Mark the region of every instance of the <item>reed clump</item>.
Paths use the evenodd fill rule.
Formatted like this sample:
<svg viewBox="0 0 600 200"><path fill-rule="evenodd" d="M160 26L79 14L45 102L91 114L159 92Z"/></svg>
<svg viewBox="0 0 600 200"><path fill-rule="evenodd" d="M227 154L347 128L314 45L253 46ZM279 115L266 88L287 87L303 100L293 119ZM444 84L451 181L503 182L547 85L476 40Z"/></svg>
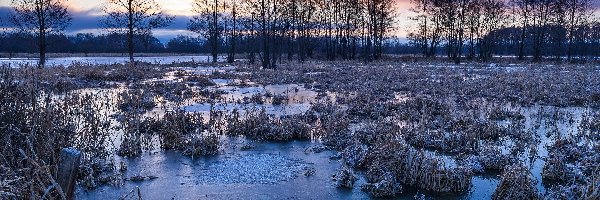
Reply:
<svg viewBox="0 0 600 200"><path fill-rule="evenodd" d="M62 96L53 96L53 91L44 86L45 78L36 74L32 69L13 69L1 67L0 72L0 131L0 139L4 144L0 149L0 160L2 160L0 178L2 197L7 196L11 199L27 199L60 198L62 189L56 187L56 181L53 176L56 172L60 151L67 147L74 147L83 151L82 166L88 166L109 161L109 151L105 144L111 141L107 130L110 125L104 104L99 96L72 94L68 93Z"/></svg>
<svg viewBox="0 0 600 200"><path fill-rule="evenodd" d="M501 181L499 185L493 194L492 199L496 200L515 199L541 199L537 189L535 180L527 168L523 166L517 164L517 165L506 166L503 170L501 177Z"/></svg>
<svg viewBox="0 0 600 200"><path fill-rule="evenodd" d="M311 138L311 127L307 120L308 118L302 114L298 115L284 116L277 118L267 114L265 109L251 109L245 110L244 114L240 114L236 110L226 117L226 135L235 136L244 136L248 138L256 140L275 141L305 140Z"/></svg>
<svg viewBox="0 0 600 200"><path fill-rule="evenodd" d="M383 181L408 185L430 191L439 192L460 192L468 190L471 186L471 181L472 173L470 169L461 166L451 167L447 166L440 158L428 156L423 150L418 150L401 141L390 141L371 148L367 157L367 179L369 183L377 183Z"/></svg>
<svg viewBox="0 0 600 200"><path fill-rule="evenodd" d="M333 181L334 180L337 187L350 189L354 187L354 183L356 182L357 178L354 174L353 170L350 168L343 166L332 176Z"/></svg>

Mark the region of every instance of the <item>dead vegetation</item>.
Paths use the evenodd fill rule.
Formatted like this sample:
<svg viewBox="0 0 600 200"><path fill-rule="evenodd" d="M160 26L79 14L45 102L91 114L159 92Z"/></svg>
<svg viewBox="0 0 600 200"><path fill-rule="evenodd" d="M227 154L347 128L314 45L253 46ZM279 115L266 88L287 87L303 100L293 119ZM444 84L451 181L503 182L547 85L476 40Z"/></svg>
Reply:
<svg viewBox="0 0 600 200"><path fill-rule="evenodd" d="M304 115L283 116L278 118L267 115L264 109L252 108L244 111L243 115L236 110L229 114L225 114L225 119L226 127L220 127L228 136L244 136L248 138L256 140L277 141L306 140L311 138L311 127L307 121L307 117Z"/></svg>
<svg viewBox="0 0 600 200"><path fill-rule="evenodd" d="M39 85L47 80L35 76L29 77L24 74L16 75L13 69L1 68L0 73L0 93L4 94L0 98L0 133L0 139L6 144L1 148L2 174L3 195L8 195L18 199L24 198L39 199L60 197L60 190L54 187L55 183L54 176L60 150L65 147L76 147L84 152L82 168L106 161L109 155L104 143L110 141L106 129L107 125L106 118L102 117L103 102L90 95L69 95L60 100L51 96L52 91Z"/></svg>
<svg viewBox="0 0 600 200"><path fill-rule="evenodd" d="M525 167L517 165L511 165L504 168L502 175L502 179L499 186L495 191L493 195L493 200L518 199L540 199L537 189L535 185L536 184L531 174Z"/></svg>
<svg viewBox="0 0 600 200"><path fill-rule="evenodd" d="M187 118L179 121L187 126L194 126L188 118L194 118L202 124L202 118L181 112L176 116L157 119L145 117L143 113L155 107L156 90L141 88L126 90L120 93L113 90L89 90L93 88L114 88L119 84L163 77L168 67L148 64L133 68L122 65L93 66L75 65L65 68L61 67L43 68L20 68L16 69L3 67L0 70L0 108L0 139L6 144L1 148L2 172L0 176L0 198L17 199L35 199L60 198L60 188L56 187L54 177L58 160L58 152L65 147L74 147L84 152L79 172L78 182L85 188L93 188L103 184L118 184L124 179L119 175L126 167L113 163L114 154L132 157L140 155L144 150L154 149L153 139L161 133L161 137L180 137L176 142L166 141L163 146L177 146L180 151L190 155L208 155L216 154L220 143L217 137L200 137L169 124L180 118ZM120 145L114 148L115 134L121 132ZM186 132L185 134L171 136L163 130ZM201 125L195 129L204 130Z"/></svg>
<svg viewBox="0 0 600 200"><path fill-rule="evenodd" d="M535 68L473 66L436 67L426 65L398 66L381 63L370 66L348 63L341 65L329 63L299 66L282 66L277 71L243 67L224 72L218 70L209 75L201 75L170 66L147 65L136 69L114 66L32 69L2 69L0 87L3 96L0 100L2 140L8 144L2 147L0 182L0 197L17 198L40 198L52 183L52 174L55 170L57 151L62 147L73 146L84 151L85 163L80 170L80 185L90 188L103 184L117 184L124 179L121 174L127 165L109 162L114 155L133 157L155 150L173 150L192 157L219 154L225 137L237 137L260 141L314 140L326 145L323 149L337 150L343 167L333 176L336 186L344 188L358 187L375 197L393 197L404 193L407 188L436 193L464 193L471 190L473 177L485 173L501 173L500 185L493 195L495 199L536 199L540 198L595 199L598 195L599 138L600 116L597 112L600 87L599 70L588 66L574 67L560 66ZM286 83L301 84L319 94L304 114L282 115L267 114L266 106L286 106L293 103L289 94L245 94L243 100L227 100L214 82L214 77L234 80L227 86L239 89L250 86ZM532 169L520 166L539 160L545 163L540 171L545 181L558 181L558 186L547 186L547 194L538 194ZM570 113L538 111L528 115L524 109L541 106L584 107L591 111L579 120ZM187 101L212 104L209 114L189 112L183 109ZM112 94L99 97L80 92L81 88L112 88ZM561 133L558 123L578 124L578 131L565 135ZM232 104L243 105L230 110L216 110L217 104L226 106ZM356 177L362 174L368 183L356 187ZM540 154L539 148L549 151L547 156ZM307 170L304 174L313 175L315 171ZM536 146L543 142L549 146ZM62 93L57 99L55 93Z"/></svg>
<svg viewBox="0 0 600 200"><path fill-rule="evenodd" d="M354 187L354 184L357 179L353 172L351 168L345 167L343 167L339 169L337 173L332 176L332 179L336 182L336 186L338 187L350 189Z"/></svg>
<svg viewBox="0 0 600 200"><path fill-rule="evenodd" d="M238 68L244 73L244 77L263 84L303 84L319 93L320 98L311 109L317 118L315 134L323 143L341 151L342 162L350 167L365 171L369 184L362 188L376 196L395 196L403 190L395 184L415 187L429 191L444 192L468 191L472 176L487 171L503 171L504 167L517 164L528 155L536 156L538 147L533 147L543 139L532 130L539 129L539 125L527 128L526 119L519 107L530 107L537 104L556 107L576 106L597 108L596 98L600 85L596 68L589 66L545 66L533 68L516 66L493 66L478 65L443 67L421 65L401 67L385 63L368 66L337 64L323 64L305 65L301 68L293 65L283 66L276 73L272 71ZM547 163L548 171L558 171L557 177L565 176L565 164L552 164L569 157L551 151ZM455 154L457 166L447 164L445 160L431 155L428 151ZM586 155L586 160L570 162L569 166L577 166L600 162ZM588 125L580 130L593 130L594 125ZM587 132L591 137L583 141L593 141L593 133ZM558 117L564 114L556 114L548 117ZM386 127L381 132L378 127ZM591 176L587 174L578 179Z"/></svg>

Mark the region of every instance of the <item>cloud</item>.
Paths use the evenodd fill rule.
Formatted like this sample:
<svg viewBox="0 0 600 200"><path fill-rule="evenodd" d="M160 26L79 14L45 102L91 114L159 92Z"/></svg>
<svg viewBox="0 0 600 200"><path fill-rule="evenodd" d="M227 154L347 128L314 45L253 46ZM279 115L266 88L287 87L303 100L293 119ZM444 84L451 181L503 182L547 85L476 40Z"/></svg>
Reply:
<svg viewBox="0 0 600 200"><path fill-rule="evenodd" d="M0 28L5 28L10 27L10 23L9 18L12 12L12 8L8 7L0 7Z"/></svg>
<svg viewBox="0 0 600 200"><path fill-rule="evenodd" d="M175 18L172 22L168 27L165 28L170 29L187 29L187 25L189 21L190 21L192 17L188 16L175 16Z"/></svg>
<svg viewBox="0 0 600 200"><path fill-rule="evenodd" d="M92 29L99 28L100 26L100 21L104 16L96 14L97 12L94 10L88 10L84 11L79 11L71 12L71 15L72 19L71 24L67 29L66 31L75 31L85 29Z"/></svg>
<svg viewBox="0 0 600 200"><path fill-rule="evenodd" d="M169 41L171 39L179 35L196 37L200 35L199 34L189 31L185 29L157 29L153 31L153 36L160 40L161 42L165 43Z"/></svg>
<svg viewBox="0 0 600 200"><path fill-rule="evenodd" d="M105 17L102 13L101 8L95 8L84 10L69 8L72 19L71 24L65 31L66 34L73 35L79 33L88 33L101 34L106 32L102 28L101 20ZM171 24L164 28L155 30L153 34L163 42L165 42L174 37L181 35L196 35L196 34L187 30L187 24L191 18L190 16L175 16L175 18ZM11 28L12 26L9 20L13 8L4 6L6 7L0 7L0 28Z"/></svg>

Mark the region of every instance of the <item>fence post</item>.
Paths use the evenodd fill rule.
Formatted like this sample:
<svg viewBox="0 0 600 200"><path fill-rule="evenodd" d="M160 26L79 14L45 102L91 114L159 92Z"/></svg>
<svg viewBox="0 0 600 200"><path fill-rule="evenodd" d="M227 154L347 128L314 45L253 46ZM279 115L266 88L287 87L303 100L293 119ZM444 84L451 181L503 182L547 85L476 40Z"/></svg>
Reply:
<svg viewBox="0 0 600 200"><path fill-rule="evenodd" d="M73 148L65 148L61 151L59 164L58 166L57 181L62 189L67 199L70 200L74 199L74 194L78 171L79 166L81 157L81 152Z"/></svg>

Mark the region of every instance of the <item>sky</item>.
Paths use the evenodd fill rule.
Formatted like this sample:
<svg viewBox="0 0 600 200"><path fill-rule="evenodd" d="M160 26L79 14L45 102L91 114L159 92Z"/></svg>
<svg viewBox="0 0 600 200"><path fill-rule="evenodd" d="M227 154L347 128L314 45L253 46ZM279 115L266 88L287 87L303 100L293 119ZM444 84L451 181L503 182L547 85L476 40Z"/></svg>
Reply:
<svg viewBox="0 0 600 200"><path fill-rule="evenodd" d="M66 1L73 18L71 24L66 31L67 34L87 33L101 33L101 29L98 21L103 18L102 7L106 0L68 0ZM175 19L171 25L165 28L159 29L153 32L154 36L164 42L178 35L196 35L186 30L187 24L190 18L193 14L191 10L193 0L156 0L162 7L165 12L175 16ZM397 9L397 28L393 34L401 38L405 38L407 34L407 27L410 27L409 17L411 14L409 10L410 6L410 0L395 0L395 4ZM10 6L12 0L0 0L0 22L0 26L7 26L7 18L11 9Z"/></svg>

